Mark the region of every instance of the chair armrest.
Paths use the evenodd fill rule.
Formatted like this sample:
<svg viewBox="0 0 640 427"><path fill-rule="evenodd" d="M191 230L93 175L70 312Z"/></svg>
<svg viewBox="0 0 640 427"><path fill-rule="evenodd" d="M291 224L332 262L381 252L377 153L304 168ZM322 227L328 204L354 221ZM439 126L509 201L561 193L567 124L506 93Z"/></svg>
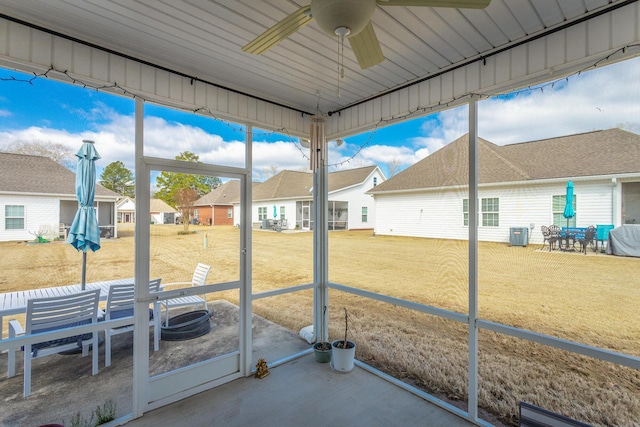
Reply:
<svg viewBox="0 0 640 427"><path fill-rule="evenodd" d="M12 338L17 336L18 335L23 335L25 332L20 322L15 319L11 319L10 321L9 319L9 337Z"/></svg>

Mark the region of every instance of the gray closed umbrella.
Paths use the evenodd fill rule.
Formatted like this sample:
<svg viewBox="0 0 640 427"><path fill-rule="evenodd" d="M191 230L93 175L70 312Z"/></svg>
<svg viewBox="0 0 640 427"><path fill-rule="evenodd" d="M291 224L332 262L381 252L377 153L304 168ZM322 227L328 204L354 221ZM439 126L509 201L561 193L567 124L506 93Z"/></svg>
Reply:
<svg viewBox="0 0 640 427"><path fill-rule="evenodd" d="M78 210L69 231L67 241L79 251L83 251L82 266L82 290L84 290L86 285L86 253L90 250L95 251L100 249L100 231L94 207L96 179L95 161L101 158L95 149L93 141L84 140L82 146L76 154L78 160L76 174L76 193L79 205Z"/></svg>

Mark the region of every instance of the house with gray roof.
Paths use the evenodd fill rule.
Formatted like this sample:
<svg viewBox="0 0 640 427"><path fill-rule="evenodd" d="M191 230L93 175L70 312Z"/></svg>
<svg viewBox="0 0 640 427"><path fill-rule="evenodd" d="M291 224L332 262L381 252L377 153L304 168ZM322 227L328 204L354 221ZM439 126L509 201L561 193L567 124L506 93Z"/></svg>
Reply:
<svg viewBox="0 0 640 427"><path fill-rule="evenodd" d="M48 238L64 237L64 227L70 226L75 216L78 206L75 190L76 174L56 162L46 157L6 153L0 153L0 237L0 241L26 241L34 239L34 234L46 230ZM103 236L117 237L116 216L115 204L120 195L99 185L96 185L95 206L97 217Z"/></svg>
<svg viewBox="0 0 640 427"><path fill-rule="evenodd" d="M194 217L201 225L234 225L234 201L239 201L240 197L240 180L230 180L225 182L207 194L203 196L194 203Z"/></svg>
<svg viewBox="0 0 640 427"><path fill-rule="evenodd" d="M175 224L177 216L180 216L179 212L162 200L153 197L150 201L150 220L152 224ZM135 223L135 199L130 197L125 197L118 200L116 204L117 214L117 223Z"/></svg>
<svg viewBox="0 0 640 427"><path fill-rule="evenodd" d="M262 228L268 227L275 220L279 221L283 229L311 230L313 226L313 174L309 172L286 170L253 187L252 220L255 227ZM374 209L373 198L365 192L385 181L385 176L376 165L333 172L328 174L329 230L364 229L372 229L374 224ZM239 210L239 203L234 203L235 210ZM238 211L235 218L239 218Z"/></svg>
<svg viewBox="0 0 640 427"><path fill-rule="evenodd" d="M479 241L509 242L512 228L527 228L529 243L543 243L540 226L554 224L561 226L618 225L640 223L640 135L619 129L611 129L499 146L478 137L478 205ZM468 135L464 135L405 170L369 191L375 198L375 223L374 230L375 234L468 240L468 164L469 152ZM568 220L563 217L566 189L569 179L574 183L574 203L575 217Z"/></svg>

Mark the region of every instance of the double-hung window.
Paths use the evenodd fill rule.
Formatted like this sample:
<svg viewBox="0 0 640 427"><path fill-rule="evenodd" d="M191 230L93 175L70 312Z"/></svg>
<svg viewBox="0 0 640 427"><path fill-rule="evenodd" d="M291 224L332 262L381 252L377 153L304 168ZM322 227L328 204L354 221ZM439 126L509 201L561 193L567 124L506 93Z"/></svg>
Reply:
<svg viewBox="0 0 640 427"><path fill-rule="evenodd" d="M463 225L465 226L469 226L469 199L463 199Z"/></svg>
<svg viewBox="0 0 640 427"><path fill-rule="evenodd" d="M564 213L565 205L566 195L554 195L552 201L553 221L553 225L556 225L560 227L576 227L577 207L577 199L575 194L574 194L572 203L573 205L574 214L573 218L567 219L564 217Z"/></svg>
<svg viewBox="0 0 640 427"><path fill-rule="evenodd" d="M5 229L9 230L12 229L25 229L24 218L24 205L5 205Z"/></svg>
<svg viewBox="0 0 640 427"><path fill-rule="evenodd" d="M481 202L482 222L482 226L487 227L499 227L499 198L483 198Z"/></svg>
<svg viewBox="0 0 640 427"><path fill-rule="evenodd" d="M482 221L481 226L486 227L499 227L499 198L483 198L479 207L479 214L481 214ZM463 212L463 226L469 226L469 199L463 199L463 204L462 208Z"/></svg>
<svg viewBox="0 0 640 427"><path fill-rule="evenodd" d="M258 207L258 219L261 221L265 219L267 219L267 207Z"/></svg>

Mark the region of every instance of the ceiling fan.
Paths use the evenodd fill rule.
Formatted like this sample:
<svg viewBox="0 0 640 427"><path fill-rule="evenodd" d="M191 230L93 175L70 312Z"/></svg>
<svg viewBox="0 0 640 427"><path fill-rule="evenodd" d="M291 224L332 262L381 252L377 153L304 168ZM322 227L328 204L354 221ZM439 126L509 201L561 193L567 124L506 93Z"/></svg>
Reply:
<svg viewBox="0 0 640 427"><path fill-rule="evenodd" d="M338 36L342 43L347 38L361 68L365 69L382 62L385 58L370 20L377 6L404 6L462 8L474 8L479 9L487 7L491 0L312 0L310 4L302 7L273 26L243 47L242 51L254 54L262 54L307 24L313 19L317 22L321 29L330 36Z"/></svg>

